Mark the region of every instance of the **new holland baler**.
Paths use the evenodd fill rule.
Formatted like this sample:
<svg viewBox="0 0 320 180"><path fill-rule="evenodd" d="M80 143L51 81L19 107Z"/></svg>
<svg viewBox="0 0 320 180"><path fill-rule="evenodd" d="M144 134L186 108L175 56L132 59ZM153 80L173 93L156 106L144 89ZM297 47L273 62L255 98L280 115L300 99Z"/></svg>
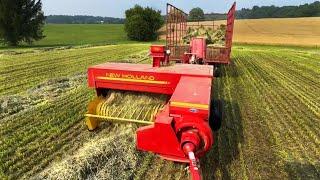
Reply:
<svg viewBox="0 0 320 180"><path fill-rule="evenodd" d="M101 103L99 98L92 101L89 105L86 121L89 130L95 130L101 121L106 120L137 123L144 125L137 130L136 135L137 142L136 143L138 150L152 152L160 156L165 159L178 162L189 163L189 167L192 178L196 180L201 179L201 175L199 159L207 153L214 143L214 138L213 129L217 129L221 118L220 113L214 113L219 108L213 104L212 93L214 74L214 67L209 63L205 63L207 55L207 47L202 38L194 38L189 47L183 54L180 54L180 63L171 63L174 59L172 46L166 45L155 45L151 46L150 51L153 61L152 65L144 64L112 63L107 63L90 67L88 70L88 79L89 87L95 89L98 97L103 97L107 95L108 90L143 92L168 95L168 99L163 108L156 107L152 108L151 122L144 119L135 119L118 116L113 116L106 112L108 107ZM183 16L183 12L175 7L174 12ZM204 62L197 63L200 59ZM235 4L232 8L235 10ZM172 5L168 4L171 9Z"/></svg>

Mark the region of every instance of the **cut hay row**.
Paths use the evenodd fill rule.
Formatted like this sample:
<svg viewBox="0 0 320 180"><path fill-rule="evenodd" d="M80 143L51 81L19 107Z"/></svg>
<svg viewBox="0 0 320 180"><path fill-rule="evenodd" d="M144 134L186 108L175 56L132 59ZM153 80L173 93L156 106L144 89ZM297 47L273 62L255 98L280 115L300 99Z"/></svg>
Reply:
<svg viewBox="0 0 320 180"><path fill-rule="evenodd" d="M276 65L278 66L260 67L262 68L266 68L270 69L269 74L273 74L274 75L274 79L272 80L275 80L280 84L284 86L285 90L289 92L293 92L292 95L294 95L297 99L311 110L314 114L320 118L319 110L319 104L315 100L316 97L319 97L320 93L316 93L320 91L316 91L313 93L311 93L307 90L303 90L305 86L306 87L312 87L312 85L304 85L304 83L303 82L299 83L299 80L295 79L295 76L288 73L287 76L283 73L281 71L281 66ZM270 65L273 62L271 61ZM313 89L317 90L314 88L313 88Z"/></svg>
<svg viewBox="0 0 320 180"><path fill-rule="evenodd" d="M315 122L309 123L307 122L317 117L304 115L306 111L301 111L302 109L308 109L308 105L304 108L301 106L299 101L294 102L295 98L290 100L290 96L287 91L278 91L279 93L273 93L266 101L270 103L279 101L284 103L279 103L277 107L278 108L274 107L275 111L279 111L280 112L275 114L281 116L272 119L286 119L286 121L280 121L281 125L277 125L278 121L276 121L273 125L280 129L278 133L281 133L281 130L285 128L288 129L289 134L292 138L292 143L298 143L293 147L295 147L296 151L298 146L301 149L299 153L296 153L303 156L303 153L308 152L315 155L315 156L319 156L319 151L318 153L316 149L318 143L319 146L319 141L317 140L319 136L319 132L314 129ZM299 143L299 141L302 142L310 141L307 147L302 146L302 143ZM295 104L295 106L289 109L287 107L291 104ZM273 97L278 97L283 99L273 99ZM283 95L282 92L287 92ZM294 130L299 129L299 132ZM298 118L292 118L296 116ZM287 99L289 102L286 103ZM307 155L303 157L308 157ZM280 86L282 85L277 85ZM284 136L287 137L289 136Z"/></svg>
<svg viewBox="0 0 320 180"><path fill-rule="evenodd" d="M147 172L154 163L155 157L156 159L155 155L154 155L150 153L150 154L145 155L143 159L138 159L138 164L139 162L140 166L136 171L134 179L141 180L145 179L145 176Z"/></svg>
<svg viewBox="0 0 320 180"><path fill-rule="evenodd" d="M120 179L132 177L136 169L137 163L137 157L138 153L135 148L133 136L136 128L132 128L131 126L122 126L124 125L114 127L105 132L98 137L89 141L74 155L67 159L52 166L40 175L50 179L77 179L92 178L97 179L104 178L108 179L111 177L116 177ZM105 99L99 99L104 102L105 102L112 108L118 109L119 113L121 108L126 110L125 114L132 113L131 108L134 106L140 108L143 106L149 106L155 104L162 105L166 99L164 95L157 96L147 93L136 93L128 92L124 93L111 90ZM122 173L127 168L128 161L130 166L133 162L135 167L130 167L128 171L126 173ZM133 113L130 118L139 118L139 115ZM118 136L119 132L128 132ZM146 115L148 109L141 113ZM127 157L132 157L132 160L128 160ZM115 126L110 124L107 126ZM116 163L118 166L114 167ZM129 147L132 147L130 151ZM128 147L126 147L126 143Z"/></svg>
<svg viewBox="0 0 320 180"><path fill-rule="evenodd" d="M86 143L72 155L64 159L60 162L55 163L51 165L43 172L36 177L36 179L86 179L107 179L114 176L117 179L129 179L132 177L133 171L139 167L137 163L138 154L135 150L134 138L133 134L134 134L133 128L127 125L118 126L118 133L109 134L101 133L97 136Z"/></svg>
<svg viewBox="0 0 320 180"><path fill-rule="evenodd" d="M265 66L257 69L258 66L266 63L270 63L269 59L265 58L265 62L263 62L249 58L251 55L249 54L237 62L241 63L245 63L241 69L248 70L250 71L251 67L254 67L251 77L255 78L248 82L254 83L256 88L255 92L260 92L258 97L262 98L265 97L260 103L267 102L261 106L268 109L266 116L265 124L269 124L270 133L278 133L278 140L275 139L275 145L273 148L277 149L277 142L281 141L283 142L282 146L286 147L281 152L286 151L292 145L293 149L288 152L296 152L295 156L299 159L298 157L304 157L307 162L312 163L308 159L312 158L314 162L318 153L315 147L320 146L316 138L319 138L319 134L314 134L308 137L307 135L316 131L312 131L314 125L318 126L316 122L317 117L303 116L306 112L310 113L311 109L308 110L308 107L302 108L301 104L302 102L294 96L290 96L296 93L287 89L288 84L282 84L282 81L274 81L274 78L280 78L271 69L278 66L272 66L272 68ZM307 141L311 143L307 146L302 145ZM313 120L313 123L308 125L307 122ZM294 139L290 142L290 135ZM299 151L297 151L297 147L301 147ZM276 70L280 71L279 66ZM265 112L266 110L261 110L261 112ZM284 135L286 132L289 136ZM248 75L251 73L246 73L244 74ZM314 146L311 144L315 142ZM256 70L260 69L260 71ZM307 155L303 154L307 153Z"/></svg>
<svg viewBox="0 0 320 180"><path fill-rule="evenodd" d="M2 136L5 141L0 146L1 151L3 152L0 157L2 162L1 167L4 171L10 174L12 178L20 176L34 168L37 165L41 165L40 161L44 159L53 159L57 157L53 156L54 152L62 150L65 143L72 145L70 140L74 138L72 131L69 131L71 127L80 122L83 124L82 119L85 111L88 93L84 94L80 92L89 92L87 91L83 91L79 90L65 95L52 104L45 105L20 114L20 115L14 118L15 121L7 122L5 123L6 127L1 127L5 129L10 129L10 124L14 124L18 120L24 120L25 124L20 128L8 132ZM59 101L66 99L65 97L71 96L76 98L78 94L80 98L70 99L66 105L61 107ZM41 113L40 114L42 108L47 109ZM70 136L65 136L62 134L70 134ZM64 141L64 138L68 138L68 141ZM24 126L29 127L25 130Z"/></svg>
<svg viewBox="0 0 320 180"><path fill-rule="evenodd" d="M33 119L31 122L30 119L22 118L25 112L22 112L22 114L16 114L12 116L8 116L8 117L3 119L3 123L0 126L0 127L4 129L0 133L2 135L6 135L10 136L11 134L9 133L14 133L14 130L20 129L24 131L31 130L35 127L36 127L40 124L50 123L50 121L40 122L42 121L37 121L37 119ZM78 93L79 87L75 87L75 89L70 91L72 92L70 93L77 93L79 94L73 94L72 96L68 96L68 92L66 95L62 93L63 97L63 98L54 99L57 101L62 99L65 101L63 101L58 105L62 108L66 108L71 105L69 104L72 103L77 104L76 102L89 98L85 96L90 96L87 90L84 95L83 93ZM47 106L36 107L30 106L31 109L29 113L33 115L37 115L44 114L49 111L53 111L55 109L51 109ZM16 118L21 118L21 119L18 124L15 121ZM82 84L82 90L84 90L84 84L82 83L78 85L81 86ZM37 124L32 124L35 123Z"/></svg>
<svg viewBox="0 0 320 180"><path fill-rule="evenodd" d="M19 112L37 105L42 104L46 102L51 101L62 95L66 92L75 89L81 85L86 84L85 79L87 74L80 74L73 77L68 78L52 79L39 85L36 87L27 91L24 95L17 95L0 97L0 106L1 104L0 113L0 118L4 118L13 114L19 113Z"/></svg>
<svg viewBox="0 0 320 180"><path fill-rule="evenodd" d="M225 75L225 79L219 79L217 83L216 83L218 91L217 98L223 101L224 107L223 113L225 117L223 124L223 128L217 135L217 140L216 149L213 149L210 154L205 160L210 161L210 166L216 169L216 174L210 173L209 168L205 172L207 179L211 179L215 177L225 178L244 179L250 178L249 177L247 168L248 166L244 160L244 151L241 147L244 140L244 137L242 117L243 110L250 109L254 109L247 104L240 104L236 101L241 101L245 93L245 89L239 83L236 79L238 75L238 67L231 66L224 69ZM257 138L261 138L262 142L265 138L256 133ZM252 174L256 173L254 169L250 170ZM229 149L228 151L224 151L224 149ZM237 91L238 93L233 93ZM263 145L261 148L263 149Z"/></svg>
<svg viewBox="0 0 320 180"><path fill-rule="evenodd" d="M46 52L41 52L35 53L40 55L41 56L34 58L31 53L26 57L24 57L23 53L22 55L18 54L11 57L12 62L18 62L19 64L6 65L3 66L3 70L1 67L1 74L5 75L9 73L13 75L18 74L26 73L30 71L30 69L39 70L43 68L49 69L50 68L47 64L52 64L52 67L58 66L62 63L67 63L71 64L76 62L77 61L81 62L81 58L82 60L91 59L97 57L102 53L105 52L109 54L118 48L116 47L111 46L104 49L103 48L97 49L90 49L79 52L80 50L79 49L63 50L54 50L54 51L50 53ZM26 59L26 61L20 61L20 59Z"/></svg>
<svg viewBox="0 0 320 180"><path fill-rule="evenodd" d="M81 49L71 50L58 50L58 53L54 54L52 59L47 52L41 53L42 61L38 66L38 62L33 60L32 60L29 65L27 60L25 65L19 62L23 57L19 57L23 55L15 55L15 60L12 62L20 63L19 66L14 66L18 69L10 70L13 68L6 68L0 69L0 75L2 72L3 84L1 81L0 90L0 94L4 95L3 92L7 95L22 92L40 83L45 79L57 78L62 77L73 75L77 73L85 72L87 67L91 65L113 60L113 61L124 58L129 55L147 47L148 46L142 45L118 45L120 46L115 46L96 48ZM72 54L74 50L76 52L78 51L80 54L69 55L70 51ZM32 59L32 52L28 58ZM5 83L7 82L13 82L11 83ZM84 52L83 54L80 52Z"/></svg>

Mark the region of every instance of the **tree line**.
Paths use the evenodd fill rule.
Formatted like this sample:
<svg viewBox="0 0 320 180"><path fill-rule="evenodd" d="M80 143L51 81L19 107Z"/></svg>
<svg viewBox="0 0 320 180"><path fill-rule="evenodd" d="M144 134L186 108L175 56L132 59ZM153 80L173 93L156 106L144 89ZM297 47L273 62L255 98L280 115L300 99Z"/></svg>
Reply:
<svg viewBox="0 0 320 180"><path fill-rule="evenodd" d="M46 17L46 23L61 24L123 24L125 20L126 19L120 18L107 17L95 16L77 15L76 16L64 15L50 15Z"/></svg>
<svg viewBox="0 0 320 180"><path fill-rule="evenodd" d="M271 6L264 6L258 7L260 6L255 6L251 9L244 8L240 10L237 11L236 16L239 19L249 19L270 18L286 18L307 17L320 17L320 3L319 1L315 1L314 3L300 5L298 6L285 6L281 7Z"/></svg>
<svg viewBox="0 0 320 180"><path fill-rule="evenodd" d="M320 17L320 4L319 0L309 4L305 4L297 6L288 6L278 7L273 5L271 6L254 6L254 7L250 9L248 8L244 8L240 10L236 11L236 18L239 19L248 19L271 18L284 18L307 17ZM219 13L207 13L205 14L201 8L197 7L198 8L194 8L189 12L188 21L200 21L207 20L205 21L218 20L225 20L227 16L227 14Z"/></svg>

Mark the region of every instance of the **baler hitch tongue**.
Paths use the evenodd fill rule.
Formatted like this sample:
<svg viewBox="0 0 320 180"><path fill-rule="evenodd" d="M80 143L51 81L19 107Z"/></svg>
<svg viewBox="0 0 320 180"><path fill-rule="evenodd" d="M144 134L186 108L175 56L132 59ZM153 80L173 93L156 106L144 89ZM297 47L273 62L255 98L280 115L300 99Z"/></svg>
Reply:
<svg viewBox="0 0 320 180"><path fill-rule="evenodd" d="M184 153L188 156L189 160L189 167L190 173L192 177L192 180L199 180L203 179L201 177L200 164L195 156L194 151L195 151L197 146L191 142L188 142L183 145L183 149Z"/></svg>
<svg viewBox="0 0 320 180"><path fill-rule="evenodd" d="M194 153L193 152L189 152L188 155L190 161L189 168L192 178L192 180L201 180L202 178L201 179L200 163L198 163L198 161L195 157Z"/></svg>

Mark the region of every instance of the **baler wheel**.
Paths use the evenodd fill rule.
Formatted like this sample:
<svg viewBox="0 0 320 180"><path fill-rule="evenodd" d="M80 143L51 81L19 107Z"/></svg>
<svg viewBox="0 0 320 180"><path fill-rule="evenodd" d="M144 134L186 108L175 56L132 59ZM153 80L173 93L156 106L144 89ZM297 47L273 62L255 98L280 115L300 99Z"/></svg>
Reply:
<svg viewBox="0 0 320 180"><path fill-rule="evenodd" d="M211 128L213 131L217 131L221 128L222 118L222 102L219 100L213 100L212 102L213 108L212 106L209 120L209 124Z"/></svg>
<svg viewBox="0 0 320 180"><path fill-rule="evenodd" d="M219 65L214 65L214 77L221 77L221 66Z"/></svg>

